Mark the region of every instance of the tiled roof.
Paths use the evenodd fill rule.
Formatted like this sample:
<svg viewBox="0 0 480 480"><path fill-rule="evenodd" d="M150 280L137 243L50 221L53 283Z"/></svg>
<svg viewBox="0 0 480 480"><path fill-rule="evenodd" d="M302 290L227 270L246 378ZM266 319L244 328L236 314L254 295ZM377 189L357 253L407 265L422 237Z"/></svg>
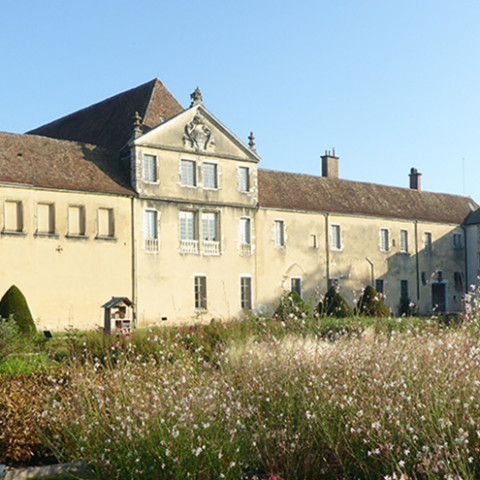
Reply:
<svg viewBox="0 0 480 480"><path fill-rule="evenodd" d="M352 214L387 217L403 219L455 223L461 224L472 211L471 206L478 208L477 204L471 199L467 197L421 191L406 188L402 188L331 178L264 170L258 170L258 180L259 202L261 207Z"/></svg>
<svg viewBox="0 0 480 480"><path fill-rule="evenodd" d="M27 133L62 139L66 139L99 145L117 153L126 145L133 132L133 119L136 111L142 117L144 127L152 128L162 123L161 117L168 119L183 111L183 108L159 80L156 79L64 117L30 131Z"/></svg>
<svg viewBox="0 0 480 480"><path fill-rule="evenodd" d="M122 194L133 194L128 182L128 166L124 166L111 154L104 148L93 145L70 141L60 140L34 135L25 135L0 132L0 183L26 184L39 187Z"/></svg>

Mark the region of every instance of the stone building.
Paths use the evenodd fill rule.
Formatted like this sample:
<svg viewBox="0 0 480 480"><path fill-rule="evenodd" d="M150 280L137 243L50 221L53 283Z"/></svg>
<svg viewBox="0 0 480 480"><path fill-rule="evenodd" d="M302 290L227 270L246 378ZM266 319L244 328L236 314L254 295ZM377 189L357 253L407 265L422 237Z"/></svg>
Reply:
<svg viewBox="0 0 480 480"><path fill-rule="evenodd" d="M366 284L373 284L395 311L402 295L407 296L423 311L458 311L468 282L476 281L479 267L478 205L470 198L421 191L419 172L411 169L409 189L338 179L338 158L333 150L322 157L322 177L261 170L252 135L246 145L205 107L198 88L188 109L184 109L157 79L23 134L0 133L0 247L0 293L15 284L23 291L41 328L60 329L70 326L82 329L103 325L103 305L113 297L132 299L137 326L237 318L253 310L272 310L284 291L297 290L305 300L335 283L352 305Z"/></svg>

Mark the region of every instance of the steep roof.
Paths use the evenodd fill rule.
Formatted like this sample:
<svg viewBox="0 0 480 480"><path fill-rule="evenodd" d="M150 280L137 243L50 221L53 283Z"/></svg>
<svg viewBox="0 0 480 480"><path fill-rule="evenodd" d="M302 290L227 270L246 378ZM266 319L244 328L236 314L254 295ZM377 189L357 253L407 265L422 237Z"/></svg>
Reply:
<svg viewBox="0 0 480 480"><path fill-rule="evenodd" d="M480 225L480 209L476 209L478 210L471 212L466 221L465 222L466 225Z"/></svg>
<svg viewBox="0 0 480 480"><path fill-rule="evenodd" d="M32 130L27 133L94 144L107 148L116 153L122 149L131 137L133 130L133 119L136 111L141 116L145 127L152 128L162 122L161 117L168 119L183 111L182 107L172 95L157 78L149 82L78 111Z"/></svg>
<svg viewBox="0 0 480 480"><path fill-rule="evenodd" d="M478 208L477 204L471 199L467 197L429 192L339 179L258 169L258 180L259 202L261 207L290 209L387 217L403 219L455 223L461 224L472 211L471 206Z"/></svg>
<svg viewBox="0 0 480 480"><path fill-rule="evenodd" d="M24 184L39 187L122 194L133 194L128 181L128 168L119 163L118 159L105 149L94 145L84 143L54 139L33 135L25 135L0 132L0 183Z"/></svg>

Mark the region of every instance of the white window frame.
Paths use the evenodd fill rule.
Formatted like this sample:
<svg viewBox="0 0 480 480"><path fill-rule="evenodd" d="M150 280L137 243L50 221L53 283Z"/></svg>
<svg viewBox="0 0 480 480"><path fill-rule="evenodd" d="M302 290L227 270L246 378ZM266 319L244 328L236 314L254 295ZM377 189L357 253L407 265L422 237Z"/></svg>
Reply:
<svg viewBox="0 0 480 480"><path fill-rule="evenodd" d="M399 247L401 253L409 253L409 237L408 233L409 233L407 229L400 229L400 243Z"/></svg>
<svg viewBox="0 0 480 480"><path fill-rule="evenodd" d="M285 221L282 219L275 219L274 222L274 244L276 248L284 248L286 243Z"/></svg>
<svg viewBox="0 0 480 480"><path fill-rule="evenodd" d="M298 291L296 292L300 295L300 298L303 298L303 286L302 277L295 276L291 276L290 279L290 291ZM299 289L300 291L298 292L299 291L293 288L295 282L298 282L300 288Z"/></svg>
<svg viewBox="0 0 480 480"><path fill-rule="evenodd" d="M200 218L201 226L202 254L207 255L220 255L220 213L211 211L205 211L201 213L201 220ZM212 223L214 226L214 234L212 239L211 230ZM213 218L213 224L212 221L212 216Z"/></svg>
<svg viewBox="0 0 480 480"><path fill-rule="evenodd" d="M381 227L379 231L379 237L380 242L379 247L380 247L380 251L385 252L389 252L391 248L390 237L390 232L389 228Z"/></svg>
<svg viewBox="0 0 480 480"><path fill-rule="evenodd" d="M157 184L159 183L158 168L158 160L157 156L149 153L143 153L142 172L142 178L144 183ZM151 168L147 169L147 156L151 160L153 160L153 164L149 165L149 167L153 167L153 171Z"/></svg>
<svg viewBox="0 0 480 480"><path fill-rule="evenodd" d="M243 166L238 166L238 188L239 192L245 193L249 193L251 190L251 184L250 175L251 171L250 167L241 165Z"/></svg>
<svg viewBox="0 0 480 480"><path fill-rule="evenodd" d="M342 233L340 224L335 223L330 225L330 239L331 241L330 246L331 250L335 251L339 251L343 250Z"/></svg>
<svg viewBox="0 0 480 480"><path fill-rule="evenodd" d="M179 229L180 251L183 254L199 254L199 238L198 211L188 210L181 210L179 213Z"/></svg>
<svg viewBox="0 0 480 480"><path fill-rule="evenodd" d="M240 275L240 306L241 310L251 310L253 307L253 284L251 275ZM244 282L244 280L248 280L248 294L244 295L246 292Z"/></svg>
<svg viewBox="0 0 480 480"><path fill-rule="evenodd" d="M144 222L143 226L144 240L144 250L149 253L157 253L159 250L159 226L160 212L155 209L144 209ZM153 226L155 230L154 232L149 232L150 223L147 224L147 214L153 214L153 220L154 218ZM152 235L149 234L152 233Z"/></svg>
<svg viewBox="0 0 480 480"><path fill-rule="evenodd" d="M252 244L252 222L251 217L239 217L239 242L240 254L243 256L248 256L252 254L253 247Z"/></svg>
<svg viewBox="0 0 480 480"><path fill-rule="evenodd" d="M197 174L197 164L196 160L188 159L189 158L184 158L180 160L180 182L181 186L185 187L196 188L198 183ZM190 182L188 175L184 175L184 166L191 165L192 167L192 173L193 177ZM188 173L190 172L185 172Z"/></svg>
<svg viewBox="0 0 480 480"><path fill-rule="evenodd" d="M203 187L204 189L213 190L218 190L219 186L219 182L218 163L216 162L208 161L204 161L202 165L202 173ZM214 174L214 185L207 185L205 180L209 177L206 174L206 166L208 170L208 168L213 166Z"/></svg>
<svg viewBox="0 0 480 480"><path fill-rule="evenodd" d="M194 277L194 309L197 311L207 311L207 305L208 307L207 298L207 276L203 274L195 274Z"/></svg>
<svg viewBox="0 0 480 480"><path fill-rule="evenodd" d="M52 236L56 234L56 219L55 204L51 202L37 202L37 221L36 236ZM39 220L40 220L39 207L44 206L48 207L48 220L49 228L45 231L40 229Z"/></svg>

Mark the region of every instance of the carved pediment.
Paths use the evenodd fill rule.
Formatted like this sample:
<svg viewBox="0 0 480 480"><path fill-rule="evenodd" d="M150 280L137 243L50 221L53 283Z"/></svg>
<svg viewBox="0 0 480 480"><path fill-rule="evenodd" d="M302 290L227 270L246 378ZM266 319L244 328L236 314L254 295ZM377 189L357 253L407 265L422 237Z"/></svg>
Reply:
<svg viewBox="0 0 480 480"><path fill-rule="evenodd" d="M196 151L202 151L213 150L215 145L211 130L206 124L201 114L197 112L191 122L187 123L184 129L183 143L185 147L194 149Z"/></svg>

